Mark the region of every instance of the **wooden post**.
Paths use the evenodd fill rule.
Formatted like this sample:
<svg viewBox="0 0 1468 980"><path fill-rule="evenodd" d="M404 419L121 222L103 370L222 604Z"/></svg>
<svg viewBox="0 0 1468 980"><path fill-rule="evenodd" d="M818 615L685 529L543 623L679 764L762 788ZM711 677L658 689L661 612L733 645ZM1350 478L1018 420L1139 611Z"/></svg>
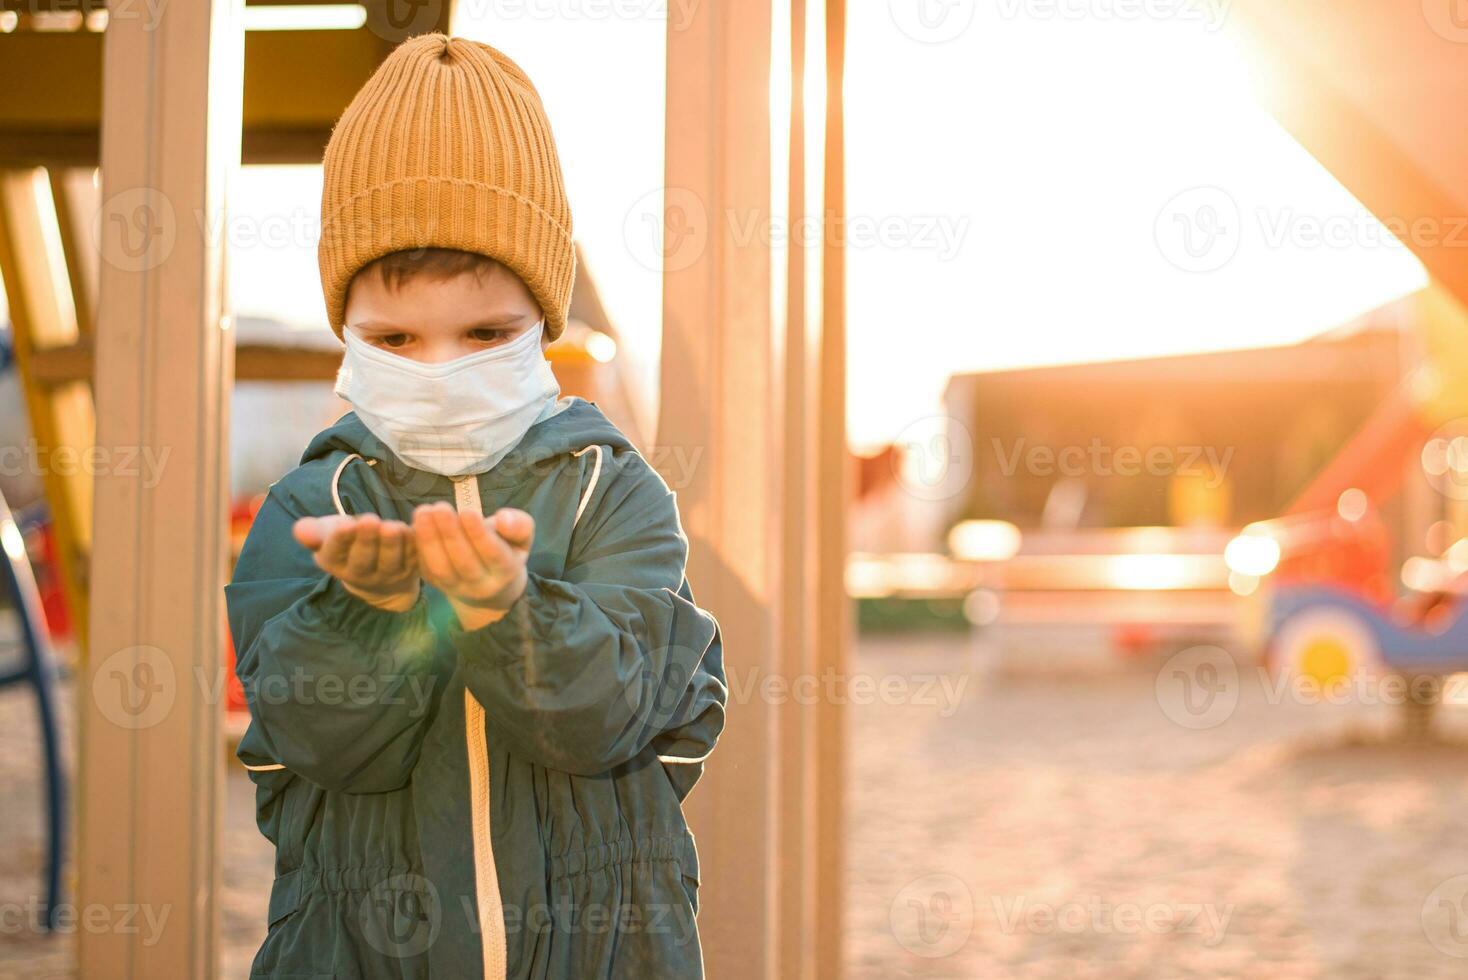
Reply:
<svg viewBox="0 0 1468 980"><path fill-rule="evenodd" d="M700 461L689 482L676 488L691 547L689 576L700 602L715 612L723 627L731 695L727 731L687 809L699 843L704 881L700 920L709 977L830 979L840 975L841 836L843 711L819 682L827 670L844 671L847 606L844 593L845 502L844 361L839 223L841 189L839 47L845 24L837 0L789 0L790 42L773 53L789 60L792 105L775 122L790 127L789 156L771 182L770 102L772 23L770 5L711 0L669 32L661 414L657 446ZM803 97L808 13L825 11L826 70L838 74L821 118L823 137L808 141ZM824 181L816 222L824 232L813 244L806 235L780 236L809 217L805 175L817 167ZM820 299L820 315L807 315L812 291Z"/></svg>
<svg viewBox="0 0 1468 980"><path fill-rule="evenodd" d="M825 112L822 195L825 234L821 237L821 311L815 429L817 485L815 491L814 646L817 671L849 676L849 643L853 622L845 587L852 464L847 446L846 334L845 219L844 87L846 20L846 0L825 0ZM815 825L816 842L815 944L818 979L835 980L842 974L845 894L846 714L841 704L823 701L816 709L815 751L818 758Z"/></svg>
<svg viewBox="0 0 1468 980"><path fill-rule="evenodd" d="M775 74L789 73L789 106L771 105L777 127L788 110L785 206L773 210L793 230L774 257L785 261L783 311L776 323L778 366L782 388L776 408L783 443L779 477L784 489L781 512L779 626L781 674L786 681L815 673L814 617L815 485L814 401L819 319L808 315L809 278L818 272L818 249L802 231L808 224L806 181L808 171L805 104L807 7L818 7L820 1L788 0L788 35L777 35L789 48L775 52L789 64L772 66ZM813 980L815 967L816 873L815 797L818 768L815 741L817 707L792 697L777 705L779 736L779 976L784 980Z"/></svg>
<svg viewBox="0 0 1468 980"><path fill-rule="evenodd" d="M96 225L101 262L96 374L98 468L92 572L92 630L87 668L80 687L79 906L131 918L77 931L79 974L90 979L214 978L218 959L219 808L222 796L223 586L226 564L227 430L233 347L225 312L222 223L227 179L239 162L243 47L240 0L200 0L170 5L155 18L113 16L106 32L102 152L102 202Z"/></svg>
<svg viewBox="0 0 1468 980"><path fill-rule="evenodd" d="M686 803L699 846L703 879L699 916L709 977L772 978L778 976L777 721L775 706L759 695L759 684L783 670L777 650L781 516L779 405L781 394L772 321L771 252L766 231L771 203L769 94L771 33L769 4L709 0L678 24L668 19L663 341L658 447L686 452L699 461L686 485L677 488L682 519L690 540L689 576L699 602L714 611L722 626L731 691L726 731L702 784Z"/></svg>

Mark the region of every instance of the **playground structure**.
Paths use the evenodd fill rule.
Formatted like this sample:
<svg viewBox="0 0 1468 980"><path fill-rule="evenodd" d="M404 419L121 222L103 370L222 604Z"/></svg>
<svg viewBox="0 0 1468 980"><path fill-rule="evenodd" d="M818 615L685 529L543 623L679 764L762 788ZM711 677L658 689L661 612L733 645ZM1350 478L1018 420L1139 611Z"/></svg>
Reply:
<svg viewBox="0 0 1468 980"><path fill-rule="evenodd" d="M1448 4L1383 4L1365 0L1347 0L1329 6L1244 0L1231 5L1223 29L1249 61L1255 95L1280 123L1423 263L1430 286L1416 297L1418 362L1350 442L1278 518L1251 525L1228 548L1230 585L1253 600L1254 637L1272 665L1298 674L1345 678L1374 669L1430 678L1468 669L1468 615L1426 622L1397 601L1399 581L1411 591L1431 593L1468 569L1468 545L1459 544L1468 530L1468 433L1454 422L1468 416L1468 255L1461 245L1468 195L1461 177L1468 165L1468 147L1457 130L1441 125L1442 93L1468 91L1467 29ZM1399 542L1386 529L1396 523L1409 529Z"/></svg>
<svg viewBox="0 0 1468 980"><path fill-rule="evenodd" d="M1423 358L1348 444L1303 491L1282 518L1252 524L1230 544L1226 557L1233 572L1260 604L1256 642L1269 668L1285 683L1301 683L1318 695L1353 696L1347 689L1382 691L1392 677L1410 733L1423 734L1441 691L1441 679L1468 670L1468 616L1460 606L1429 618L1422 596L1448 590L1468 568L1468 530L1462 501L1468 497L1468 430L1462 422L1468 411L1468 315L1454 298L1436 284L1418 296L1415 323ZM1427 534L1418 533L1401 498L1414 489L1428 501ZM1381 510L1395 505L1406 534L1398 542ZM1399 599L1399 582L1408 595Z"/></svg>
<svg viewBox="0 0 1468 980"><path fill-rule="evenodd" d="M74 641L80 759L75 785L75 884L64 891L79 907L169 907L169 930L153 945L121 930L76 932L77 971L87 977L217 976L223 733L224 603L234 517L247 523L251 503L228 499L230 395L237 381L331 379L337 355L253 343L233 327L221 237L199 233L228 217L230 171L239 164L316 162L339 112L392 47L411 35L454 28L455 3L330 5L215 1L144 9L53 0L0 1L0 253L16 355L37 450L177 452L153 482L116 467L43 468L57 578ZM842 590L845 496L843 242L835 235L797 244L738 241L734 228L716 222L664 269L658 416L630 414L610 361L617 338L581 287L570 312L588 328L553 356L564 390L594 396L643 448L699 446L703 462L677 489L700 601L719 610L739 669L786 674L843 669L848 611ZM843 0L795 1L781 9L717 2L667 20L666 99L652 108L665 122L663 180L718 214L783 212L843 221ZM840 970L842 714L834 703L810 709L759 702L743 706L687 810L712 887L705 892L703 950L711 975L832 977ZM135 678L147 658L169 674L156 718L144 725L118 724L94 682L98 677ZM821 100L807 107L806 73L824 78Z"/></svg>
<svg viewBox="0 0 1468 980"><path fill-rule="evenodd" d="M1232 547L1241 574L1258 580L1259 639L1276 667L1331 677L1368 672L1373 663L1408 674L1462 670L1468 661L1458 622L1430 629L1392 602L1401 566L1409 584L1429 591L1439 586L1463 551L1452 546L1467 530L1456 482L1466 474L1452 420L1468 415L1468 257L1450 230L1468 205L1461 175L1468 160L1468 145L1440 125L1441 104L1429 92L1463 92L1468 69L1461 45L1468 35L1448 4L1388 5L1356 0L1333 5L1329 13L1312 5L1247 0L1232 7L1228 29L1255 57L1256 94L1292 135L1409 247L1425 268L1431 284L1419 297L1420 362L1343 451L1278 519L1249 527ZM1379 510L1396 506L1412 536L1394 544L1376 524Z"/></svg>

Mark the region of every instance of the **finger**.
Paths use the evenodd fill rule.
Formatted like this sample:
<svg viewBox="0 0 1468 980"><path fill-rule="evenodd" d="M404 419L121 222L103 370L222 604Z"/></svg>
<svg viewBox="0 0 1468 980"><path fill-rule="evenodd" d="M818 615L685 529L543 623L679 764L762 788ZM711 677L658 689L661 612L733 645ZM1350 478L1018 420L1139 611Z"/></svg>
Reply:
<svg viewBox="0 0 1468 980"><path fill-rule="evenodd" d="M534 529L534 519L525 511L513 508L503 508L496 512L493 519L495 529L500 536L515 549L528 550L532 544Z"/></svg>
<svg viewBox="0 0 1468 980"><path fill-rule="evenodd" d="M452 575L452 569L445 552L440 531L433 515L438 506L430 504L418 506L413 515L413 527L419 562L425 576L436 583L448 582Z"/></svg>
<svg viewBox="0 0 1468 980"><path fill-rule="evenodd" d="M345 567L356 532L355 521L337 521L333 522L324 542L315 555L318 565L334 574Z"/></svg>
<svg viewBox="0 0 1468 980"><path fill-rule="evenodd" d="M314 517L302 517L293 524L292 532L295 540L303 546L313 551L319 549L324 542L325 536L321 526L322 519Z"/></svg>
<svg viewBox="0 0 1468 980"><path fill-rule="evenodd" d="M300 544L314 551L320 549L334 531L344 525L352 523L355 518L338 515L331 515L322 517L302 517L293 524L293 535Z"/></svg>
<svg viewBox="0 0 1468 980"><path fill-rule="evenodd" d="M507 562L510 557L510 546L497 532L492 529L490 521L481 518L463 521L466 536L477 554L486 565L495 566Z"/></svg>
<svg viewBox="0 0 1468 980"><path fill-rule="evenodd" d="M380 549L378 563L381 570L391 573L411 571L416 560L416 553L412 546L413 539L411 530L406 524L396 521L385 521L382 525L380 535Z"/></svg>
<svg viewBox="0 0 1468 980"><path fill-rule="evenodd" d="M465 582L479 581L486 573L488 568L470 543L463 525L463 518L475 519L476 515L472 513L459 514L438 512L435 516L438 522L446 554L457 576ZM483 520L482 516L478 516L477 520Z"/></svg>
<svg viewBox="0 0 1468 980"><path fill-rule="evenodd" d="M363 514L357 518L354 537L346 562L346 574L356 580L363 580L375 574L378 570L381 520L374 514Z"/></svg>

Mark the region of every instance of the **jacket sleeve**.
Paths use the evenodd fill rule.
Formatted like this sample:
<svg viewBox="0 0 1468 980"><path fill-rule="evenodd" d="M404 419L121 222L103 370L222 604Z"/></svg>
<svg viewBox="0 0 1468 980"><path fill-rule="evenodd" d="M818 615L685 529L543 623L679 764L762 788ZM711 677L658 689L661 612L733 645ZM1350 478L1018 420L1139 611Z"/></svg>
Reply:
<svg viewBox="0 0 1468 980"><path fill-rule="evenodd" d="M255 772L285 769L327 789L350 792L381 792L407 784L440 691L434 660L434 640L423 595L411 610L400 614L377 609L348 593L339 581L318 569L308 551L293 540L292 526L301 513L294 501L272 489L253 524L226 596L238 676L246 694L252 722L237 755Z"/></svg>
<svg viewBox="0 0 1468 980"><path fill-rule="evenodd" d="M723 663L721 634L716 625L714 636L667 728L651 740L659 759L665 765L681 800L686 798L703 773L704 763L711 753L724 726L728 693ZM679 594L690 602L695 600L685 578Z"/></svg>
<svg viewBox="0 0 1468 980"><path fill-rule="evenodd" d="M598 775L634 758L668 730L694 726L705 756L722 724L723 683L703 665L718 635L714 618L694 604L683 577L687 550L672 492L641 458L630 451L618 454L590 508L577 523L564 571L558 579L530 572L526 590L499 621L469 632L452 622L446 632L457 651L467 686L484 707L488 725L515 755L545 767L578 775Z"/></svg>

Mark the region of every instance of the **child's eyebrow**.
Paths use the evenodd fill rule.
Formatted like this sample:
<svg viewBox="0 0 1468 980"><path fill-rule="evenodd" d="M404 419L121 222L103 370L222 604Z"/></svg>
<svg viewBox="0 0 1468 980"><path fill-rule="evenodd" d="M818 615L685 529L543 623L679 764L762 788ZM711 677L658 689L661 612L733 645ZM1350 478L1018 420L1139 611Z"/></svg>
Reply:
<svg viewBox="0 0 1468 980"><path fill-rule="evenodd" d="M498 329L518 325L526 319L527 314L508 314L502 317L478 321L465 325L462 329L466 331L478 329ZM355 329L379 333L412 333L411 329L386 322L369 320L350 325Z"/></svg>

